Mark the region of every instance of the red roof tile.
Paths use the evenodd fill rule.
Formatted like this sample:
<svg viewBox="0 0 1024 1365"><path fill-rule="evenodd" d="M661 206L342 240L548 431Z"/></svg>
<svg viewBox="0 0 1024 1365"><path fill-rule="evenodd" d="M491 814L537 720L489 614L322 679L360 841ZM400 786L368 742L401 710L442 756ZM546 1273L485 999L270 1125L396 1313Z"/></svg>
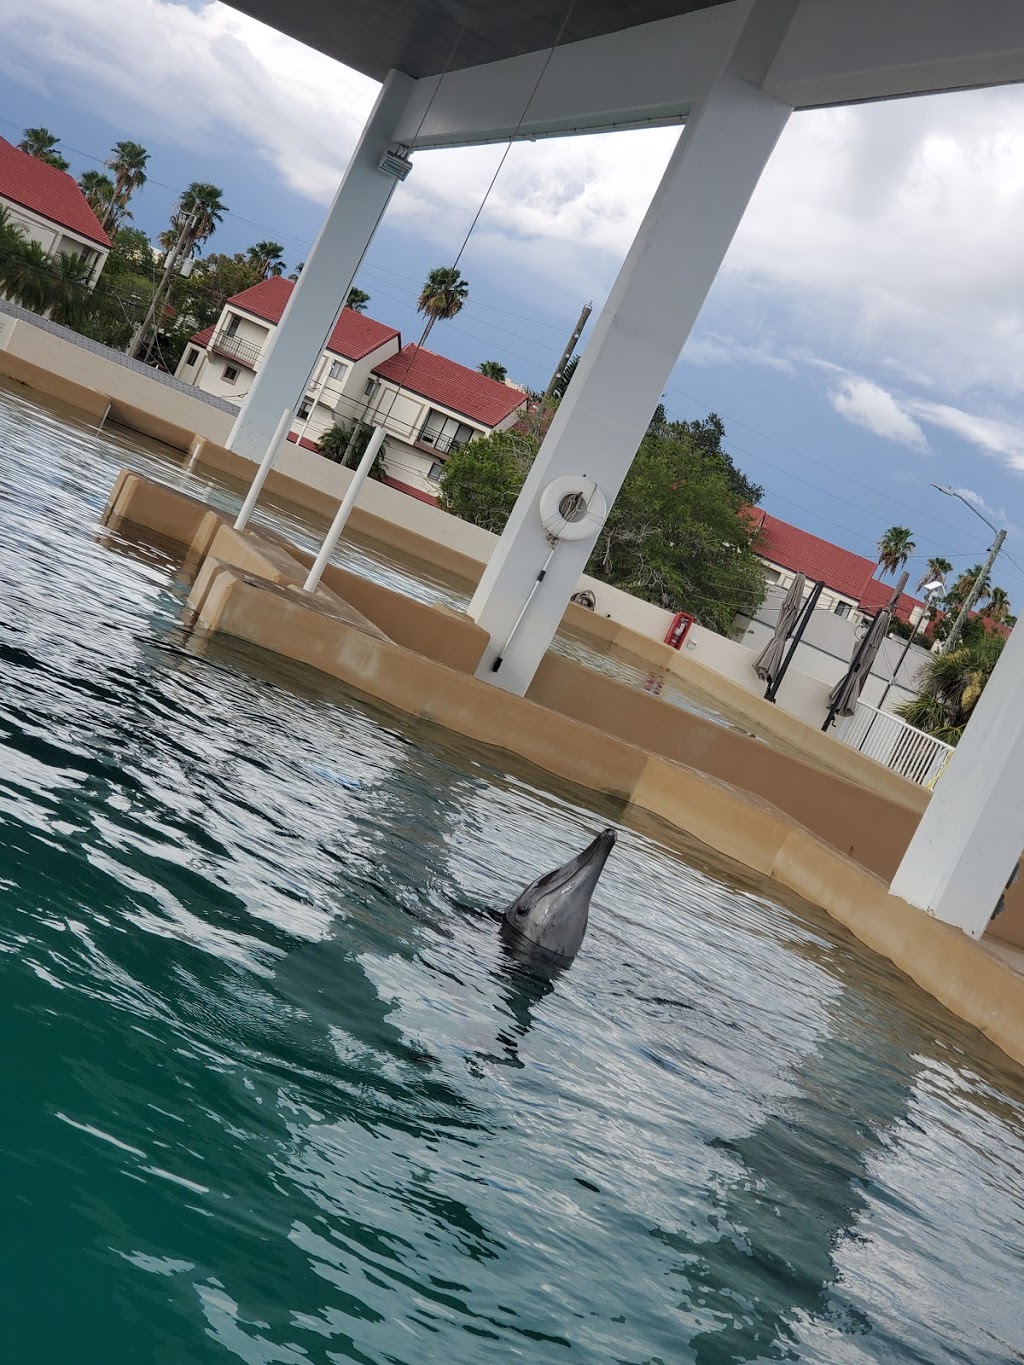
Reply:
<svg viewBox="0 0 1024 1365"><path fill-rule="evenodd" d="M29 210L52 222L105 248L109 248L111 242L74 179L68 174L20 150L0 137L0 196Z"/></svg>
<svg viewBox="0 0 1024 1365"><path fill-rule="evenodd" d="M810 581L823 580L828 588L856 601L865 612L872 613L889 602L894 587L873 579L877 563L791 525L760 509L754 509L753 518L759 533L754 549L759 556L794 572L803 572ZM914 609L924 606L922 602L904 593L897 604L896 616L906 622Z"/></svg>
<svg viewBox="0 0 1024 1365"><path fill-rule="evenodd" d="M397 330L346 307L342 312L326 348L351 360L362 359L392 339L400 341L400 335ZM279 324L295 283L282 277L271 277L228 299L228 304L273 324Z"/></svg>
<svg viewBox="0 0 1024 1365"><path fill-rule="evenodd" d="M528 402L526 393L483 375L476 371L437 354L410 344L374 368L374 373L488 428L493 428Z"/></svg>
<svg viewBox="0 0 1024 1365"><path fill-rule="evenodd" d="M215 332L215 326L209 326L193 335L190 339L190 342L203 348L208 346Z"/></svg>

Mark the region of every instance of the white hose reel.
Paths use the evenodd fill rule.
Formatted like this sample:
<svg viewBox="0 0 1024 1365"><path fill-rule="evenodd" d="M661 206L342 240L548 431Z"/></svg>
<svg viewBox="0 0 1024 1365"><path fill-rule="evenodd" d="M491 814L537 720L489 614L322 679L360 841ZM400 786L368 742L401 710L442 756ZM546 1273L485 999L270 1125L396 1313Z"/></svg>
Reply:
<svg viewBox="0 0 1024 1365"><path fill-rule="evenodd" d="M606 499L595 481L587 477L568 475L556 478L543 489L539 502L539 515L545 531L552 541L580 541L595 538L603 526L608 512Z"/></svg>

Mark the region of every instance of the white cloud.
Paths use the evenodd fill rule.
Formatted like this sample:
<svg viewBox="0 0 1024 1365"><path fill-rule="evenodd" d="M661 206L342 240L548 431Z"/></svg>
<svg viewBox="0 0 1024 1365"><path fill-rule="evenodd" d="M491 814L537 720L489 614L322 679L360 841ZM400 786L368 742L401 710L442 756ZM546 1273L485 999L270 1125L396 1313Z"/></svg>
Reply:
<svg viewBox="0 0 1024 1365"><path fill-rule="evenodd" d="M1024 472L1024 424L970 413L951 405L921 400L910 400L905 403L906 410L927 423L944 428L987 453L1002 458L1009 468Z"/></svg>
<svg viewBox="0 0 1024 1365"><path fill-rule="evenodd" d="M848 376L829 391L829 399L834 409L843 417L881 436L920 451L927 450L927 441L921 427L906 412L891 393L867 378L860 376Z"/></svg>
<svg viewBox="0 0 1024 1365"><path fill-rule="evenodd" d="M777 354L773 349L740 341L733 337L704 331L690 339L685 348L685 357L688 362L699 365L712 365L745 363L764 367L788 374L797 372L792 360L785 355Z"/></svg>
<svg viewBox="0 0 1024 1365"><path fill-rule="evenodd" d="M968 487L955 487L952 491L973 505L982 515L997 524L1007 525L1008 519L1005 509L1001 508L997 509L990 506L985 500L981 494Z"/></svg>

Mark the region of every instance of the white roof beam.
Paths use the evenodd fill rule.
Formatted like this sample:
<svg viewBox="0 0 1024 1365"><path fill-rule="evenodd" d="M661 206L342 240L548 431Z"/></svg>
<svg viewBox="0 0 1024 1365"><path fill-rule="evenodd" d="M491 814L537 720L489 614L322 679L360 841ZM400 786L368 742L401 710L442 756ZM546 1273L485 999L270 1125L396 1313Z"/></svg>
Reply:
<svg viewBox="0 0 1024 1365"><path fill-rule="evenodd" d="M421 149L605 131L617 129L681 124L689 114L695 98L705 89L710 73L721 66L750 10L750 0L735 2L560 47L552 53L543 51L420 80L394 135L398 144Z"/></svg>

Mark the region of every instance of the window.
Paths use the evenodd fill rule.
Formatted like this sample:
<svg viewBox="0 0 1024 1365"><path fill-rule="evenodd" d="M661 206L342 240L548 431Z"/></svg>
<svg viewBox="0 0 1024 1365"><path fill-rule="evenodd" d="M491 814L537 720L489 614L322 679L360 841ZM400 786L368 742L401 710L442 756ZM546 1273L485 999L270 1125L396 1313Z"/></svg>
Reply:
<svg viewBox="0 0 1024 1365"><path fill-rule="evenodd" d="M199 354L198 349L194 347L189 349L186 358L186 366L191 366L195 364Z"/></svg>
<svg viewBox="0 0 1024 1365"><path fill-rule="evenodd" d="M442 462L434 461L431 465L427 475L428 479L434 481L438 481L444 468Z"/></svg>
<svg viewBox="0 0 1024 1365"><path fill-rule="evenodd" d="M312 409L313 401L311 397L306 396L303 400L298 409L297 416L298 420L306 420L309 416Z"/></svg>
<svg viewBox="0 0 1024 1365"><path fill-rule="evenodd" d="M368 398L372 398L376 392L378 387L378 381L371 377L367 382L364 388L364 396Z"/></svg>
<svg viewBox="0 0 1024 1365"><path fill-rule="evenodd" d="M443 413L432 408L418 438L420 444L431 446L442 455L458 449L474 436L479 434L477 430L455 418L448 417Z"/></svg>
<svg viewBox="0 0 1024 1365"><path fill-rule="evenodd" d="M224 336L233 337L236 335L240 322L240 317L236 314L229 314L229 320L224 332Z"/></svg>
<svg viewBox="0 0 1024 1365"><path fill-rule="evenodd" d="M328 380L336 381L343 379L347 371L347 366L344 362L336 360L332 362L328 375Z"/></svg>
<svg viewBox="0 0 1024 1365"><path fill-rule="evenodd" d="M223 379L225 383L233 384L237 380L239 372L237 368L226 364L223 371Z"/></svg>
<svg viewBox="0 0 1024 1365"><path fill-rule="evenodd" d="M852 609L851 604L847 602L838 601L833 609L835 614L844 618L848 617Z"/></svg>

